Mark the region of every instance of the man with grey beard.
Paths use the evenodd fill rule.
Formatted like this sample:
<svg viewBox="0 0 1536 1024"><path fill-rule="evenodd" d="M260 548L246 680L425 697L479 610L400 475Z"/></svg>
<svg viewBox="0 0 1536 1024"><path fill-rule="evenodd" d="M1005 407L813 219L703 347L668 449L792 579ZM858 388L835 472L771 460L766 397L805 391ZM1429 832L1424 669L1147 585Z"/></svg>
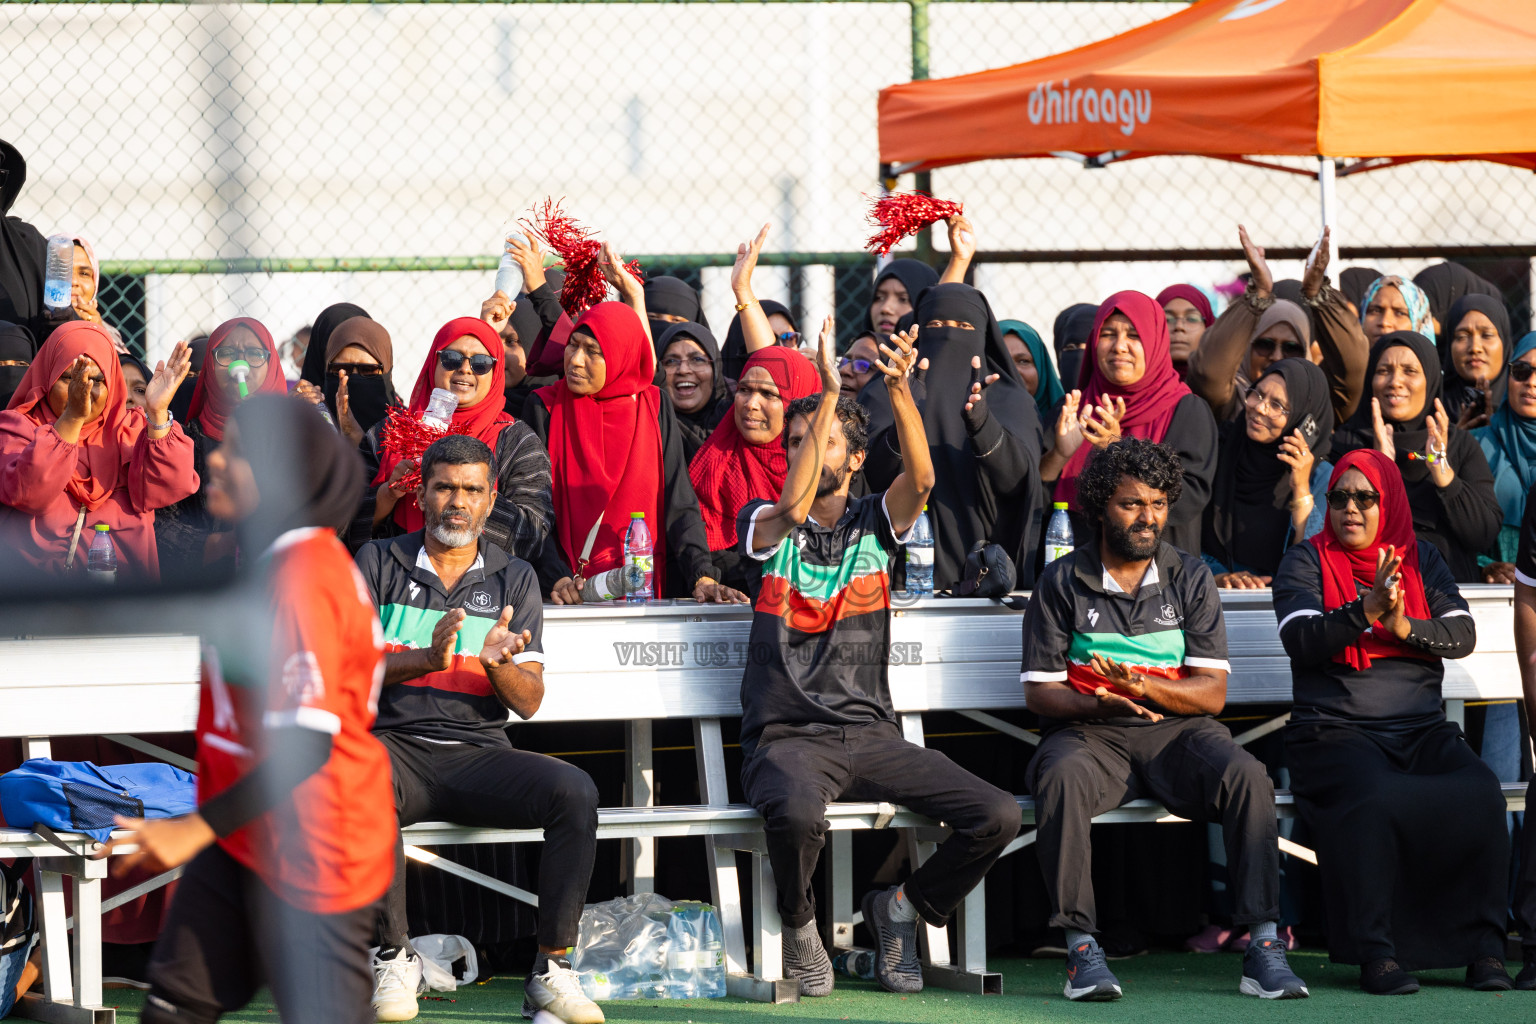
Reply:
<svg viewBox="0 0 1536 1024"><path fill-rule="evenodd" d="M423 513L424 530L367 543L355 558L379 613L387 652L375 732L390 753L396 808L401 826L429 819L490 828L543 828L546 837L539 884L539 952L525 985L525 1016L544 1009L568 1024L602 1024L602 1010L583 995L567 956L575 943L595 853L598 791L587 773L557 758L513 749L505 731L510 711L527 720L537 711L543 697L542 608L535 570L482 536L496 493L495 453L478 439L452 434L433 443L422 456L416 499ZM379 1022L414 1019L423 987L421 962L408 942L403 844L397 846L395 879L381 906L376 938L374 1007Z"/></svg>

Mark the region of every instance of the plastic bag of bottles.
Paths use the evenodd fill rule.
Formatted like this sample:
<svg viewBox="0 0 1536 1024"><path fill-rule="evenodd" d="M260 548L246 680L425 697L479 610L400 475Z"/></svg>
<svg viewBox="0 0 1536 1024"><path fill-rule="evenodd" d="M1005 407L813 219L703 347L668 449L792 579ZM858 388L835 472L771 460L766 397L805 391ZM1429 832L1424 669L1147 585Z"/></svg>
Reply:
<svg viewBox="0 0 1536 1024"><path fill-rule="evenodd" d="M693 901L675 903L655 894L639 894L585 907L581 918L579 939L570 959L586 995L595 1000L720 998L726 994L723 934L715 908Z"/></svg>

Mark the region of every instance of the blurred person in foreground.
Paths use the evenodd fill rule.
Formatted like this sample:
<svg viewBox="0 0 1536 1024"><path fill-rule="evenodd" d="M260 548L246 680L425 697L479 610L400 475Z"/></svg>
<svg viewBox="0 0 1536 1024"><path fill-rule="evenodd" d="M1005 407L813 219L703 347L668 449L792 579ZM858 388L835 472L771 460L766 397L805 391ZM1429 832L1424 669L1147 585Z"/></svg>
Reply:
<svg viewBox="0 0 1536 1024"><path fill-rule="evenodd" d="M416 498L423 520L422 529L366 544L357 552L358 569L381 616L387 652L376 733L390 753L396 809L402 826L429 820L492 828L543 828L546 841L540 863L538 953L525 985L525 1015L544 1009L568 1024L602 1024L603 1012L584 995L570 963L596 852L598 791L585 771L557 758L513 748L505 732L511 712L526 721L538 711L544 696L541 600L535 572L526 561L505 551L484 532L497 496L497 457L485 442L462 435L447 435L423 452ZM374 1010L378 1021L404 1021L416 1017L423 967L408 938L404 842L395 845L396 874L376 923Z"/></svg>
<svg viewBox="0 0 1536 1024"><path fill-rule="evenodd" d="M272 640L264 678L225 677L214 649L205 656L198 723L199 809L189 816L157 820L117 819L130 834L110 841L94 856L105 857L117 846L137 845L138 851L112 859L114 874L143 865L163 870L188 865L150 963L143 1024L205 1024L246 1005L263 985L270 985L281 1021L323 1024L371 1024L369 950L377 902L392 879L397 829L391 801L388 754L370 730L384 665L382 634L365 586L334 531L346 524L364 483L362 459L313 409L290 397L256 396L233 411L221 445L208 456L210 512L238 525L243 549L259 553ZM264 634L269 623L250 623Z"/></svg>
<svg viewBox="0 0 1536 1024"><path fill-rule="evenodd" d="M1182 462L1172 446L1128 436L1092 455L1079 478L1078 495L1093 532L1074 552L1051 563L1042 575L1023 620L1023 680L1029 710L1040 716L1044 735L1025 778L1036 801L1038 855L1053 910L1050 925L1065 929L1068 947L1066 998L1099 1002L1121 998L1122 990L1096 937L1098 922L1092 874L1090 820L1133 799L1151 797L1189 820L1221 823L1230 867L1234 926L1249 926L1252 939L1244 956L1239 992L1265 999L1305 998L1309 989L1290 969L1278 928L1280 894L1278 836L1273 787L1263 765L1214 718L1225 706L1229 666L1222 604L1210 571L1195 553L1184 552L1163 539L1184 482Z"/></svg>
<svg viewBox="0 0 1536 1024"><path fill-rule="evenodd" d="M1514 631L1518 662L1526 709L1536 708L1536 500L1532 500L1533 489L1527 496L1521 523L1517 558L1515 564ZM1515 891L1515 922L1520 932L1522 943L1523 965L1515 980L1515 988L1523 990L1536 990L1536 823L1528 817L1520 833L1519 868ZM1526 790L1527 807L1536 799L1536 776Z"/></svg>
<svg viewBox="0 0 1536 1024"><path fill-rule="evenodd" d="M25 372L7 410L0 414L0 537L16 560L51 574L84 573L94 525L107 524L124 576L152 582L160 577L154 526L156 510L182 500L198 488L192 444L168 411L171 398L191 364L188 346L179 343L168 360L159 363L146 389L144 411L127 407L126 385L111 338L101 325L75 320L55 329Z"/></svg>

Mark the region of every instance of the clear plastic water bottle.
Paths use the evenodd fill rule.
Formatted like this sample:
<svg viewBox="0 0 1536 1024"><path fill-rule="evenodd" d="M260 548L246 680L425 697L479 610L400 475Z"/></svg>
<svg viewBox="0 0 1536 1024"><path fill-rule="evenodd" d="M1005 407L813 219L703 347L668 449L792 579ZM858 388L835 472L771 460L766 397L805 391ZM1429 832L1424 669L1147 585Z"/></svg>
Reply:
<svg viewBox="0 0 1536 1024"><path fill-rule="evenodd" d="M723 934L718 915L712 908L706 906L702 915L700 948L696 956L698 983L698 995L705 998L724 998L726 994L726 967L723 940Z"/></svg>
<svg viewBox="0 0 1536 1024"><path fill-rule="evenodd" d="M906 589L909 594L919 597L928 597L933 595L934 538L925 504L914 526L906 547Z"/></svg>
<svg viewBox="0 0 1536 1024"><path fill-rule="evenodd" d="M1055 502L1053 506L1054 510L1048 525L1045 541L1045 563L1049 564L1056 559L1068 554L1074 549L1074 537L1068 511L1068 502Z"/></svg>
<svg viewBox="0 0 1536 1024"><path fill-rule="evenodd" d="M114 583L117 575L117 560L114 545L110 537L110 527L106 524L99 524L94 527L94 534L88 550L87 563L88 578L96 583L109 584Z"/></svg>
<svg viewBox="0 0 1536 1024"><path fill-rule="evenodd" d="M521 265L506 248L507 242L514 238L526 243L526 238L519 232L509 229L503 236L503 249L498 267L495 283L495 290L503 292L514 300L525 288L525 280Z"/></svg>
<svg viewBox="0 0 1536 1024"><path fill-rule="evenodd" d="M44 305L49 313L62 313L71 307L74 260L74 240L68 236L56 235L49 238L47 242L46 271L44 286Z"/></svg>
<svg viewBox="0 0 1536 1024"><path fill-rule="evenodd" d="M626 532L624 544L625 596L627 601L642 602L654 599L654 578L653 537L642 512L632 512L631 520Z"/></svg>
<svg viewBox="0 0 1536 1024"><path fill-rule="evenodd" d="M433 388L427 407L422 416L422 423L446 431L451 423L458 404L456 396L451 392L442 388Z"/></svg>
<svg viewBox="0 0 1536 1024"><path fill-rule="evenodd" d="M855 948L840 952L832 961L834 971L848 977L868 980L875 978L876 966L876 955L874 950Z"/></svg>
<svg viewBox="0 0 1536 1024"><path fill-rule="evenodd" d="M698 931L702 914L698 904L685 902L675 905L668 923L667 934L668 943L665 974L667 998L688 999L698 995L697 967L700 942Z"/></svg>

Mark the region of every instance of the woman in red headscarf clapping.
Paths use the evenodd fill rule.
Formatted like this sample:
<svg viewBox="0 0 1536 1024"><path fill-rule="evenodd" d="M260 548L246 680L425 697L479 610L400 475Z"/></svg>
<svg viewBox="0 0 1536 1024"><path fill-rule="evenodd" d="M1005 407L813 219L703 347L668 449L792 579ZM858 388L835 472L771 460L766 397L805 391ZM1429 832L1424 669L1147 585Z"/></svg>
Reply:
<svg viewBox="0 0 1536 1024"><path fill-rule="evenodd" d="M461 316L446 323L435 336L412 391L406 414L419 420L426 411L434 388L446 389L458 400L449 431L475 437L493 450L497 464L496 496L484 526L484 536L503 550L534 565L546 594L556 577L547 574L545 549L552 527L549 457L533 432L504 411L505 348L499 334L482 319ZM387 418L367 430L361 448L372 481L346 539L354 552L370 539L389 537L422 529L424 520L412 489L401 484L417 468L417 462L383 444Z"/></svg>
<svg viewBox="0 0 1536 1024"><path fill-rule="evenodd" d="M1444 559L1433 543L1417 540L1405 486L1393 459L1371 448L1344 454L1331 473L1324 531L1287 551L1273 582L1274 608L1293 673L1293 711L1285 731L1286 757L1298 809L1315 836L1333 961L1362 965L1361 986L1375 995L1417 991L1414 970L1465 967L1469 986L1487 991L1512 987L1503 965L1510 847L1499 781L1446 716L1442 700L1443 658L1466 658L1476 644L1476 625Z"/></svg>
<svg viewBox="0 0 1536 1024"><path fill-rule="evenodd" d="M1183 383L1171 362L1168 325L1163 309L1150 297L1132 290L1114 294L1100 305L1089 338L1089 357L1084 360L1081 383L1065 397L1054 431L1054 447L1041 459L1041 477L1047 486L1055 482L1054 501L1068 503L1076 538L1087 537L1088 523L1076 506L1076 482L1091 453L1127 435L1170 445L1178 452L1184 471L1182 496L1169 512L1164 541L1187 553L1199 554L1203 512L1211 494L1217 462L1217 428L1209 406Z"/></svg>
<svg viewBox="0 0 1536 1024"><path fill-rule="evenodd" d="M153 525L155 510L185 498L198 488L191 443L169 414L169 401L190 367L190 349L178 343L168 359L158 364L146 391L144 411L130 409L125 402L126 388L110 334L98 324L75 320L54 330L31 363L0 422L0 534L9 556L47 573L79 573L83 578L94 526L107 525L117 554L119 572L128 579L158 580L159 566Z"/></svg>
<svg viewBox="0 0 1536 1024"><path fill-rule="evenodd" d="M585 581L624 564L624 536L633 513L642 513L652 533L656 596L690 596L700 601L746 602L745 594L717 582L696 494L691 483L674 412L653 382L655 367L653 345L637 312L622 302L602 302L588 309L575 323L563 353L564 379L530 394L523 415L548 448L551 462L559 564L564 573L552 592L556 603L581 603ZM681 579L667 579L665 568L669 557L682 573Z"/></svg>
<svg viewBox="0 0 1536 1024"><path fill-rule="evenodd" d="M820 392L820 376L811 360L796 350L780 347L758 349L748 358L736 390L730 414L722 420L691 462L689 476L699 502L709 548L721 575L722 582L741 590L749 584L746 560L738 551L737 515L752 498L774 496L781 492L789 463L782 438L785 408L794 400Z"/></svg>

